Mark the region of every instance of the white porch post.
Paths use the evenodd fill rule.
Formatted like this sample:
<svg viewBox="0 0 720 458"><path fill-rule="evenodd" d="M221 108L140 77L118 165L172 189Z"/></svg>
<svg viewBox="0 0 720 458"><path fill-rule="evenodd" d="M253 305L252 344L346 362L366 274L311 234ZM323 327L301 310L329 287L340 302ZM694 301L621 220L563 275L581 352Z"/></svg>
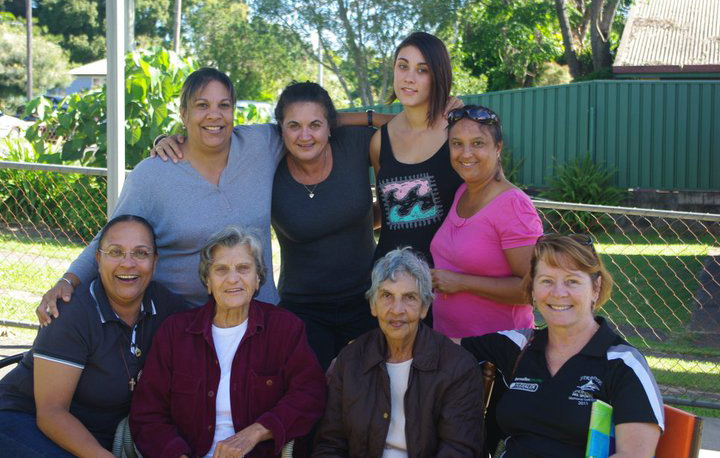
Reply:
<svg viewBox="0 0 720 458"><path fill-rule="evenodd" d="M124 128L125 114L124 88L125 80L124 76L125 14L124 0L108 0L106 4L107 22L106 20L107 66L107 162L108 175L107 198L107 213L109 218L114 210L124 182L125 172Z"/></svg>

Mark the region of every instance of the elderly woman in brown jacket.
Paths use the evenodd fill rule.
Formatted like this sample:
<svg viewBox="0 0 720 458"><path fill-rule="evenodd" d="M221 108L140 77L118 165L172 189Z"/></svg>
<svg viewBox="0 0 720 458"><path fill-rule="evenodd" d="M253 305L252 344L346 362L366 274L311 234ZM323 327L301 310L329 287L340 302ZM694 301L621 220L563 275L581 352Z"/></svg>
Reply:
<svg viewBox="0 0 720 458"><path fill-rule="evenodd" d="M328 404L317 438L313 456L387 457L463 457L480 456L483 438L482 396L482 375L476 363L466 351L421 323L432 300L432 282L428 265L406 248L391 251L377 262L372 273L372 286L367 293L372 313L379 320L379 328L365 334L342 350L338 357L330 383Z"/></svg>

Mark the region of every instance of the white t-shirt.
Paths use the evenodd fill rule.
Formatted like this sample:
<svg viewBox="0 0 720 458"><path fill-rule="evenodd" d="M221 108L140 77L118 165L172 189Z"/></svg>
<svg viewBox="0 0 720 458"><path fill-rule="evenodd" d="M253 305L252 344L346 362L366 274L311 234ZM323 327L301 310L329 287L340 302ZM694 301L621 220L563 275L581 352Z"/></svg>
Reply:
<svg viewBox="0 0 720 458"><path fill-rule="evenodd" d="M386 366L390 381L391 403L391 412L390 423L386 440L383 458L408 458L406 441L405 426L404 397L407 389L412 359L407 361L399 363L386 363Z"/></svg>
<svg viewBox="0 0 720 458"><path fill-rule="evenodd" d="M236 326L228 328L220 328L212 325L212 335L216 351L221 372L220 379L216 395L216 414L215 431L212 445L206 457L212 457L217 443L235 434L235 431L232 418L230 396L230 383L232 362L240 342L247 330L247 318L244 322Z"/></svg>

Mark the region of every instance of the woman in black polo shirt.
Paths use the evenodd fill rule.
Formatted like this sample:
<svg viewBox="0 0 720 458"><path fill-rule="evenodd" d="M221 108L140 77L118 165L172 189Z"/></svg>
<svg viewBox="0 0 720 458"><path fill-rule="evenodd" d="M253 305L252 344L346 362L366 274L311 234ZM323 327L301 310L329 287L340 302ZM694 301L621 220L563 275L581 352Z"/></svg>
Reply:
<svg viewBox="0 0 720 458"><path fill-rule="evenodd" d="M17 367L0 381L0 456L113 456L109 451L117 424L129 413L131 393L136 383L154 334L161 322L171 313L185 308L183 300L160 285L151 281L157 258L154 230L145 219L131 215L121 215L108 222L100 235L97 255L99 277L91 282L88 289L74 296L68 304L60 304L61 314L52 324L40 330L32 348Z"/></svg>
<svg viewBox="0 0 720 458"><path fill-rule="evenodd" d="M525 282L528 295L547 323L547 329L507 331L462 340L462 346L474 354L479 361L490 361L497 366L496 387L508 389L500 398L497 407L497 423L507 435L505 457L584 457L592 403L600 399L613 407L613 420L615 424L616 453L613 457L652 457L664 424L662 400L653 376L643 356L613 331L602 317L595 317L595 313L609 298L613 282L595 251L592 239L586 235L553 235L541 236L534 250L530 272Z"/></svg>

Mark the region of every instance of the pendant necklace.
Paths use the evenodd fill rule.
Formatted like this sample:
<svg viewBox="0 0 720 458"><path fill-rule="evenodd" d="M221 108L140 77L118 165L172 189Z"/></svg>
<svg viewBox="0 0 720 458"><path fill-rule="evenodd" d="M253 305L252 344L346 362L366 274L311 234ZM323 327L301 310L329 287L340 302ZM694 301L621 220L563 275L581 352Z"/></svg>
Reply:
<svg viewBox="0 0 720 458"><path fill-rule="evenodd" d="M128 338L122 332L123 340L128 343L132 354L139 358L142 356L142 351L140 347L142 345L144 330L144 321L141 326L140 335L140 343L136 345L136 336L137 322L133 327L131 341L128 342ZM130 393L131 391L132 393L137 382L136 378L131 375L125 355L124 345L121 345L120 350L121 357L127 374ZM137 378L139 379L139 373Z"/></svg>
<svg viewBox="0 0 720 458"><path fill-rule="evenodd" d="M130 392L133 392L135 386L137 382L136 382L135 378L130 375L129 367L126 360L125 356L125 352L123 348L121 348L120 351L121 357L123 361L126 371L128 377L128 381L129 387Z"/></svg>
<svg viewBox="0 0 720 458"><path fill-rule="evenodd" d="M309 187L303 183L297 180L296 181L304 187L307 192L310 199L313 199L315 196L315 191L321 182L317 183L311 187ZM323 159L322 174L320 175L324 176L325 169L327 165L327 154L328 156L327 146L323 153L324 154ZM295 159L290 156L291 160L295 161ZM302 170L297 166L298 170Z"/></svg>
<svg viewBox="0 0 720 458"><path fill-rule="evenodd" d="M301 183L308 193L309 198L312 199L314 198L315 194L314 192L315 190L319 184L320 183L315 184L312 188L313 189L310 188L306 185Z"/></svg>

